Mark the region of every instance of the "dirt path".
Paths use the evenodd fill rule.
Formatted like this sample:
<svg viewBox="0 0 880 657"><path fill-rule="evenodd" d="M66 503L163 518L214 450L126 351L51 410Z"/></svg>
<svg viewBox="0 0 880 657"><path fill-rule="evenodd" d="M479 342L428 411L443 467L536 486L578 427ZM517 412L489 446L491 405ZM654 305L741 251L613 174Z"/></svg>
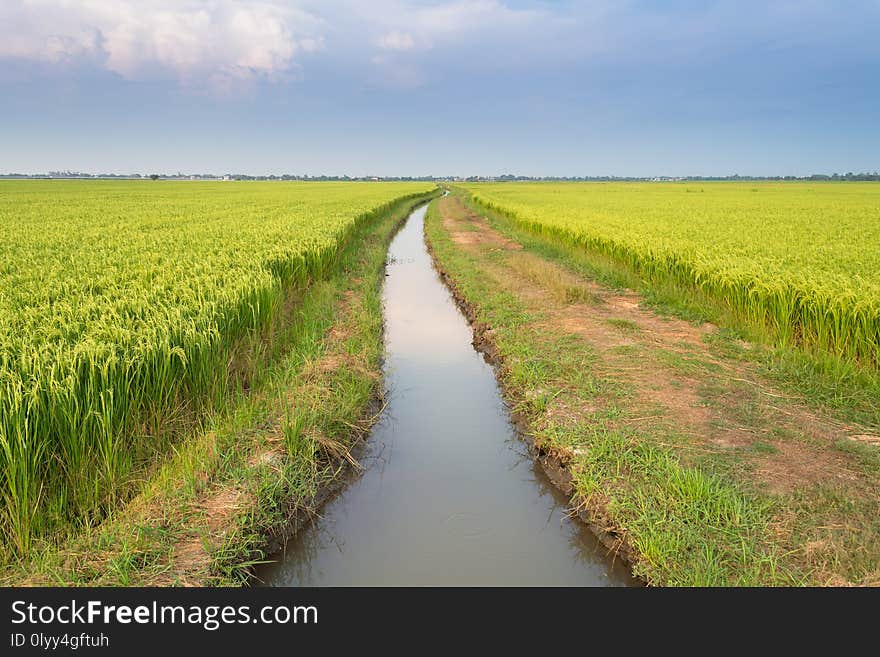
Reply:
<svg viewBox="0 0 880 657"><path fill-rule="evenodd" d="M539 256L490 226L488 220L472 211L459 196L451 195L438 201L442 224L450 239L491 280L491 287L513 297L526 309L527 319L518 327L539 339L545 334L589 355L589 381L575 382L556 380L549 389L523 386L519 392L527 398L540 398L544 412L533 420L536 436L555 436L599 421L605 431L634 432L678 453L687 461L707 464L762 495L773 499L778 509L776 522L786 544L808 537L808 545L790 545L792 549L801 550L820 581L840 583L854 578L847 566L841 566L842 554L853 547L853 532L866 530L872 536L878 527L834 510L826 498L832 497L841 504L876 510L880 495L876 475L852 445L866 445L880 440L865 428L843 425L777 389L759 375L754 364L730 357L717 347L715 325L697 326L679 319L663 317L644 307L637 293L614 291L574 274L562 264ZM561 441L551 438L546 444L575 466L580 452L589 448L570 438ZM855 578L862 583L880 580L875 553L862 568L871 574Z"/></svg>

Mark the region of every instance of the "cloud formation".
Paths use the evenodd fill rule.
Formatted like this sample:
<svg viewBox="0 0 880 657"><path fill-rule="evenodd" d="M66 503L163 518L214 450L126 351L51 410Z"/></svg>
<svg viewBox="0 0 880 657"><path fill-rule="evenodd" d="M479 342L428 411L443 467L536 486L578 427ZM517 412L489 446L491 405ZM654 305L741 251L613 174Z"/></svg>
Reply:
<svg viewBox="0 0 880 657"><path fill-rule="evenodd" d="M260 80L281 81L303 68L307 54L321 50L328 69L346 68L355 77L384 81L391 86L416 87L431 81L432 71L492 75L498 71L519 73L527 69L553 72L568 67L583 77L595 70L614 70L614 76L626 78L627 67L717 66L746 56L758 46L777 64L787 56L852 56L863 60L876 52L858 32L878 17L878 0L855 0L853 11L841 12L834 3L821 1L753 3L719 0L694 6L691 2L671 0L662 7L628 0L596 0L557 3L502 0L175 0L0 0L0 60L15 59L48 64L50 68L66 62L86 62L130 80L170 77L187 86L206 84L223 87Z"/></svg>
<svg viewBox="0 0 880 657"><path fill-rule="evenodd" d="M408 0L375 0L369 3L348 0L30 0L3 0L0 4L0 57L55 64L88 60L131 81L169 75L186 85L239 80L280 79L299 65L303 55L323 49L329 33L337 49L359 49L365 61L374 61L370 53L404 54L414 51L427 51L436 47L510 42L524 43L552 17L552 11L510 7L499 0L439 0L431 3Z"/></svg>
<svg viewBox="0 0 880 657"><path fill-rule="evenodd" d="M298 55L321 49L320 19L288 2L273 0L246 2L230 0L210 0L183 3L173 0L3 0L0 16L0 56L53 63L90 58L126 79L137 79L155 74L170 74L187 84L227 84L231 82L282 76L294 66Z"/></svg>
<svg viewBox="0 0 880 657"><path fill-rule="evenodd" d="M406 51L415 48L415 41L409 33L394 30L381 36L376 42L378 47L384 50Z"/></svg>

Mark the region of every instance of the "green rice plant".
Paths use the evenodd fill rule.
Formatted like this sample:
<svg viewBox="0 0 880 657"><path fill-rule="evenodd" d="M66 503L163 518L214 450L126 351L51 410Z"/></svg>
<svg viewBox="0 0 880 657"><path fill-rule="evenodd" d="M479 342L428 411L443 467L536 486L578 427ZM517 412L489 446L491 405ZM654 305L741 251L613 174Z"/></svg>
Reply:
<svg viewBox="0 0 880 657"><path fill-rule="evenodd" d="M24 554L30 549L36 512L39 507L42 488L39 478L45 445L29 431L27 417L9 427L0 428L0 457L5 465L2 474L2 492L0 512L5 530L8 536L8 542L3 546L6 550L10 549L19 554Z"/></svg>
<svg viewBox="0 0 880 657"><path fill-rule="evenodd" d="M871 183L733 183L703 183L700 194L692 194L685 184L629 183L526 183L470 184L464 186L480 204L505 215L528 230L619 261L652 283L672 282L716 300L748 326L770 336L778 345L798 347L815 354L831 354L839 363L873 371L880 367L880 232L880 186Z"/></svg>
<svg viewBox="0 0 880 657"><path fill-rule="evenodd" d="M385 213L394 204L429 193L435 186L424 183L214 183L88 181L0 181L0 529L2 550L22 557L35 541L99 519L116 504L126 485L164 446L160 419L176 412L196 412L201 404L222 399L231 376L231 358L237 344L269 326L288 290L326 276L337 264L339 251L360 225Z"/></svg>

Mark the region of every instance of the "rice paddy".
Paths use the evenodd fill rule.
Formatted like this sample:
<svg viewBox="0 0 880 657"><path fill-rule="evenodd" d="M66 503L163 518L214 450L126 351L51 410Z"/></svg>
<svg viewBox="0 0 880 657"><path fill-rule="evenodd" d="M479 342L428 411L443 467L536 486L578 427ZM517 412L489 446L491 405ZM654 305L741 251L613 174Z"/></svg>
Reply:
<svg viewBox="0 0 880 657"><path fill-rule="evenodd" d="M846 363L875 369L880 363L880 209L880 188L870 183L689 183L671 184L635 183L514 183L465 185L479 203L510 216L527 229L618 260L653 282L668 281L699 291L725 305L747 324L768 329L774 341L822 355L829 354Z"/></svg>
<svg viewBox="0 0 880 657"><path fill-rule="evenodd" d="M416 183L207 183L60 181L0 182L0 522L4 553L26 555L36 539L72 527L90 526L113 508L119 487L155 456L148 443L162 432L143 428L196 405L198 399L221 395L229 380L236 342L268 325L288 291L326 274L333 266L340 247L357 225L385 211L395 201L429 192L435 185Z"/></svg>

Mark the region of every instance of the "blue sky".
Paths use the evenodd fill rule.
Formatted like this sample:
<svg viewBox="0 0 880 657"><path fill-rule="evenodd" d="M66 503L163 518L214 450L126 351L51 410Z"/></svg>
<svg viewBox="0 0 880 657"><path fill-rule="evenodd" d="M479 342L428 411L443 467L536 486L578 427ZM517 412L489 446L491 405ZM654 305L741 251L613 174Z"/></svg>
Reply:
<svg viewBox="0 0 880 657"><path fill-rule="evenodd" d="M214 172L405 175L435 174L616 175L802 174L880 169L880 0L755 2L639 1L529 2L525 1L301 0L2 0L0 14L0 171L40 172L58 168L97 172Z"/></svg>

